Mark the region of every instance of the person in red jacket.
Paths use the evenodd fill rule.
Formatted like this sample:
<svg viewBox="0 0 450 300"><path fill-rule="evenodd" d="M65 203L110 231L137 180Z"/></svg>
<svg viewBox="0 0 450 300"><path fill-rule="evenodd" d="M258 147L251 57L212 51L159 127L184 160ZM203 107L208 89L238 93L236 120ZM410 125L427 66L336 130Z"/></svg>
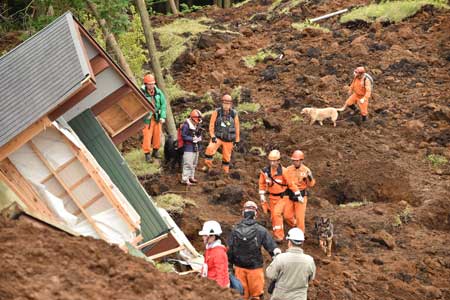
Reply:
<svg viewBox="0 0 450 300"><path fill-rule="evenodd" d="M221 243L220 236L222 233L221 225L216 221L208 221L204 223L202 230L198 233L203 237L203 241L206 247L204 255L205 262L202 269L202 276L215 281L222 287L229 287L230 285L228 267L227 248Z"/></svg>

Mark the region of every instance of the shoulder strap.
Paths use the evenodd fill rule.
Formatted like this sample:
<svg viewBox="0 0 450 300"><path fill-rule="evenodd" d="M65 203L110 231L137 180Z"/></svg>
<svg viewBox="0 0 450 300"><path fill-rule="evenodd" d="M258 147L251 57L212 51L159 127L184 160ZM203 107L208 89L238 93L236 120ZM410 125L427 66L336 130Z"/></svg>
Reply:
<svg viewBox="0 0 450 300"><path fill-rule="evenodd" d="M285 187L289 185L283 184L282 184L278 182L271 176L270 167L267 167L263 169L263 173L265 173L272 181L273 182L279 185Z"/></svg>

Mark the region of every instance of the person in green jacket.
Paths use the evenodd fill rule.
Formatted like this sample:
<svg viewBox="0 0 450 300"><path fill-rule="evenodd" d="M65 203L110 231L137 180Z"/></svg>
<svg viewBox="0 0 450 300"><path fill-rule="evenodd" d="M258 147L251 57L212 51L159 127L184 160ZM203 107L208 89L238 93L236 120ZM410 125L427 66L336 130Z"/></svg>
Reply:
<svg viewBox="0 0 450 300"><path fill-rule="evenodd" d="M155 106L155 112L150 112L148 116L144 120L145 125L143 129L143 138L142 149L145 155L146 162L152 162L152 156L156 158L160 158L158 151L161 144L162 126L165 122L166 118L166 100L162 91L156 86L156 82L154 76L150 74L144 75L144 85L140 88L149 102Z"/></svg>

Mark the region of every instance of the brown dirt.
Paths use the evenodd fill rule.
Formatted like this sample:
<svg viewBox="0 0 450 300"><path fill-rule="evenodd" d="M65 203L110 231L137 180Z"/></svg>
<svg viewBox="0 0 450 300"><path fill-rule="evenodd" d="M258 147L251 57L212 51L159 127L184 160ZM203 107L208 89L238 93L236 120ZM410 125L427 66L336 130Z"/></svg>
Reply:
<svg viewBox="0 0 450 300"><path fill-rule="evenodd" d="M182 298L191 299L232 299L236 298L229 289L223 289L211 281L192 276L181 276L171 273L162 273L155 269L152 264L126 254L116 246L110 245L103 241L90 238L70 236L62 232L36 225L24 220L14 221L0 220L0 299L150 299L154 300Z"/></svg>

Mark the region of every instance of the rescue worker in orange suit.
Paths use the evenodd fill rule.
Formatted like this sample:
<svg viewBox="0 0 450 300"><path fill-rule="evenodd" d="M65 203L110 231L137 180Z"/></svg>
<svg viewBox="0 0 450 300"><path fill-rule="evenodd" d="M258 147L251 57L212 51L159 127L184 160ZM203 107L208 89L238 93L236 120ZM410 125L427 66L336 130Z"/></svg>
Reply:
<svg viewBox="0 0 450 300"><path fill-rule="evenodd" d="M291 157L292 163L293 164L287 167L287 171L289 178L293 179L295 183L299 189L302 197L303 198L303 202L298 201L296 198L289 200L286 204L284 214L287 223L293 227L295 225L303 231L301 232L305 232L305 214L307 202L307 188L314 186L316 182L313 176L311 171L308 167L303 164L304 157L304 153L299 150L295 150Z"/></svg>
<svg viewBox="0 0 450 300"><path fill-rule="evenodd" d="M303 201L300 191L288 174L286 168L282 167L280 163L280 152L277 150L272 150L268 156L270 162L270 166L264 168L260 174L259 181L259 192L261 204L265 213L270 209L274 237L277 242L282 242L284 238L283 215L285 206L289 199L286 190L289 188L298 201ZM269 204L267 204L265 195L267 191L269 194Z"/></svg>
<svg viewBox="0 0 450 300"><path fill-rule="evenodd" d="M158 153L161 143L162 126L165 122L166 118L166 100L162 91L156 86L156 82L154 76L150 74L145 75L143 80L144 84L141 88L142 91L149 102L154 105L155 111L149 113L144 120L145 125L143 129L143 139L142 148L147 162L151 162L153 157L160 158Z"/></svg>
<svg viewBox="0 0 450 300"><path fill-rule="evenodd" d="M206 248L204 255L205 262L203 265L201 272L202 277L206 277L217 282L222 287L229 287L230 285L228 269L228 264L227 249L222 243L220 237L222 230L220 224L216 221L211 220L205 222L202 229L199 234L203 239Z"/></svg>
<svg viewBox="0 0 450 300"><path fill-rule="evenodd" d="M344 105L350 107L354 111L356 111L356 104L358 105L360 112L362 116L362 121L366 121L368 114L368 102L372 92L372 88L370 80L366 76L364 67L357 67L354 71L354 77L352 82L349 88L350 97L346 101Z"/></svg>
<svg viewBox="0 0 450 300"><path fill-rule="evenodd" d="M257 215L257 204L252 201L247 201L244 205L242 214L244 219L234 226L232 231L228 239L228 254L229 268L233 273L233 266L236 277L241 283L244 289L244 299L262 299L265 283L263 265L263 257L261 251L261 246L273 257L281 253L281 251L265 227L257 223L256 219Z"/></svg>
<svg viewBox="0 0 450 300"><path fill-rule="evenodd" d="M204 170L206 171L212 168L213 164L213 156L221 146L222 148L222 166L225 173L229 173L229 168L233 147L237 145L240 141L240 128L238 115L236 110L232 109L232 99L230 95L226 94L222 98L222 107L218 108L212 113L210 121L209 130L211 140L205 152L205 166Z"/></svg>

